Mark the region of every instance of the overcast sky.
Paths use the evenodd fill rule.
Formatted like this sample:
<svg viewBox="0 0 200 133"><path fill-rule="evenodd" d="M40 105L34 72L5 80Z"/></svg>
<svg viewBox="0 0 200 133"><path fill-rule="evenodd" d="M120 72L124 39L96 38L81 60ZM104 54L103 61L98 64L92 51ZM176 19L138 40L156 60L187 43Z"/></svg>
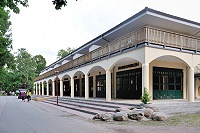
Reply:
<svg viewBox="0 0 200 133"><path fill-rule="evenodd" d="M52 4L52 0L29 0L29 8L21 7L20 10L20 14L11 13L12 30L13 46L13 50L15 53L18 49L23 48L27 49L30 54L34 56L39 54L43 56L46 60L48 65L56 61L56 57L57 53L60 49L65 49L69 47L77 48L103 33L147 7L163 12L190 20L195 21L200 23L200 0L77 0L79 1L72 0L68 0L68 5L60 10L56 10Z"/></svg>

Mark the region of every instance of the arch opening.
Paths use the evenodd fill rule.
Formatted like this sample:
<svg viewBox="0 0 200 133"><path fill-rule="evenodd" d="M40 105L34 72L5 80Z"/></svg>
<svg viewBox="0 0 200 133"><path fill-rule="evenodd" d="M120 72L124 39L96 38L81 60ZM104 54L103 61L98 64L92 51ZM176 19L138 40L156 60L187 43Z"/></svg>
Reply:
<svg viewBox="0 0 200 133"><path fill-rule="evenodd" d="M152 95L152 97L154 100L159 99L182 99L186 97L186 91L187 87L186 86L186 81L187 83L186 77L188 65L185 61L178 57L170 55L164 55L159 57L158 57L150 62L150 77L152 77L152 79L150 79L151 88L150 88Z"/></svg>
<svg viewBox="0 0 200 133"><path fill-rule="evenodd" d="M89 71L87 75L88 75L89 85L88 84L89 88L89 97L93 97L104 98L106 97L106 72L104 68L100 66L95 66L93 67L89 70Z"/></svg>
<svg viewBox="0 0 200 133"><path fill-rule="evenodd" d="M111 92L112 98L129 99L140 99L140 98L142 94L142 67L141 63L137 60L131 57L127 57L119 59L110 67L111 75Z"/></svg>
<svg viewBox="0 0 200 133"><path fill-rule="evenodd" d="M71 79L70 76L66 74L67 75L64 75L62 79L63 83L63 96L71 96L71 81L70 83Z"/></svg>

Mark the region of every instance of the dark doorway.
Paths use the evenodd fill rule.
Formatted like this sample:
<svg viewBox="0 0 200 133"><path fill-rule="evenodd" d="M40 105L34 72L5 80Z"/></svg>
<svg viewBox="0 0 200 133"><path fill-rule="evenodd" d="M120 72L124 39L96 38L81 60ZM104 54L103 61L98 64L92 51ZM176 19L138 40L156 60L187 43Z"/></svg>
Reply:
<svg viewBox="0 0 200 133"><path fill-rule="evenodd" d="M49 87L49 95L52 95L52 84L50 82Z"/></svg>
<svg viewBox="0 0 200 133"><path fill-rule="evenodd" d="M80 96L84 97L85 95L85 78L82 78L81 81L81 85L82 89L81 87L82 91L82 95Z"/></svg>
<svg viewBox="0 0 200 133"><path fill-rule="evenodd" d="M80 96L80 79L75 79L74 82L74 96Z"/></svg>
<svg viewBox="0 0 200 133"><path fill-rule="evenodd" d="M93 77L89 77L89 97L93 97Z"/></svg>
<svg viewBox="0 0 200 133"><path fill-rule="evenodd" d="M100 97L105 98L106 96L106 75L105 74L103 75L97 75L96 78L96 97Z"/></svg>
<svg viewBox="0 0 200 133"><path fill-rule="evenodd" d="M142 69L140 68L136 69L135 69L119 72L117 72L116 86L117 90L117 98L132 99L140 99L140 98L142 94Z"/></svg>
<svg viewBox="0 0 200 133"><path fill-rule="evenodd" d="M47 84L44 84L44 95L47 95Z"/></svg>
<svg viewBox="0 0 200 133"><path fill-rule="evenodd" d="M63 84L63 89L64 87L63 91L63 95L66 96L70 96L71 89L70 88L70 81L64 81Z"/></svg>

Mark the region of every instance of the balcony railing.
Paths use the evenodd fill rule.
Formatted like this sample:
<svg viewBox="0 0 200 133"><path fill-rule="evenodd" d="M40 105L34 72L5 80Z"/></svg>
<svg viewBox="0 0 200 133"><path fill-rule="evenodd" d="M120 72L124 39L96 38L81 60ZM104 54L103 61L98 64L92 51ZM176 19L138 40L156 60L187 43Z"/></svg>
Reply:
<svg viewBox="0 0 200 133"><path fill-rule="evenodd" d="M50 76L55 75L55 70L57 70L61 72L68 70L87 63L98 59L120 51L127 48L136 46L137 45L143 43L149 43L159 45L165 47L171 47L181 49L192 50L196 52L196 51L200 51L200 38L196 38L191 36L189 36L182 34L177 33L159 29L150 27L144 27L142 28L134 31L111 42L108 43L99 48L88 53L75 59L60 66L35 78L34 81L38 81L39 80Z"/></svg>
<svg viewBox="0 0 200 133"><path fill-rule="evenodd" d="M153 28L148 28L148 42L151 43L157 44L165 46L173 47L183 49L198 51L200 51L200 38L197 38L190 36L185 35L172 32L162 30Z"/></svg>

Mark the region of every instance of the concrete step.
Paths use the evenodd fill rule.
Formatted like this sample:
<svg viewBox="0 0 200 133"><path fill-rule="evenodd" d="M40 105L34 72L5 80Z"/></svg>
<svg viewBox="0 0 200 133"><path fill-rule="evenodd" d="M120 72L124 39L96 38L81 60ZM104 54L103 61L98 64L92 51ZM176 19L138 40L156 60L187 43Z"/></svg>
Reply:
<svg viewBox="0 0 200 133"><path fill-rule="evenodd" d="M81 98L71 98L61 97L57 99L60 101L64 101L74 103L80 103L82 105L87 105L85 106L91 105L92 107L92 105L96 107L104 107L112 109L115 109L123 107L132 108L136 107L136 108L140 106L139 104L133 104L123 103L113 102L109 102L100 100L86 99L88 100Z"/></svg>
<svg viewBox="0 0 200 133"><path fill-rule="evenodd" d="M139 106L139 104L135 104L125 103L121 102L123 103L115 102L110 101L112 102L107 102L107 101L100 99L102 100L97 99L93 98L95 99L91 99L77 98L63 97L60 97L58 98L71 100L78 101L86 101L90 102L95 103L95 102L100 103L113 105L117 105L122 106L120 105L129 106Z"/></svg>
<svg viewBox="0 0 200 133"><path fill-rule="evenodd" d="M76 103L90 105L103 107L114 108L114 109L119 108L119 106L108 103L104 103L91 101L87 100L82 100L78 99L77 101L77 99L73 99L59 98L59 101L63 101Z"/></svg>
<svg viewBox="0 0 200 133"><path fill-rule="evenodd" d="M58 106L61 107L73 110L81 112L88 114L94 115L97 113L92 110L90 110L86 108L81 108L77 106L62 104L64 103L59 103ZM56 102L50 101L46 100L48 101L42 101L42 102L54 105L56 106Z"/></svg>
<svg viewBox="0 0 200 133"><path fill-rule="evenodd" d="M114 109L112 108L110 109L109 107L101 106L102 107L98 106L92 105L88 103L84 103L84 102L79 103L71 101L64 101L60 99L59 99L58 103L60 104L60 103L64 105L69 105L74 106L80 108L87 108L95 110L98 110L106 112L114 112ZM56 103L56 99L50 99L46 101L52 101L50 102Z"/></svg>
<svg viewBox="0 0 200 133"><path fill-rule="evenodd" d="M118 108L125 107L130 108L139 107L139 104L132 104L122 103L114 102L110 102L99 100L89 99L87 100L83 98L73 98L63 97L59 97L58 100L58 106L61 107L77 111L88 114L94 115L98 113L113 112ZM56 105L56 97L55 97L48 99L42 102L54 105Z"/></svg>

